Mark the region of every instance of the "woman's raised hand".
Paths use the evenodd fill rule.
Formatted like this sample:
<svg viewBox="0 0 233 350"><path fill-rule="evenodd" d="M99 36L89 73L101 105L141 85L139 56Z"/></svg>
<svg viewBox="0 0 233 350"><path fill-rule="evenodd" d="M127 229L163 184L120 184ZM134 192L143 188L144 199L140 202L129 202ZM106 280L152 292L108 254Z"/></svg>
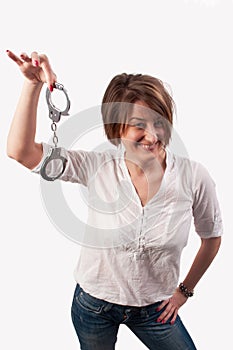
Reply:
<svg viewBox="0 0 233 350"><path fill-rule="evenodd" d="M25 53L20 54L20 58L12 52L7 49L7 54L19 67L22 73L28 81L36 85L42 83L47 83L49 89L53 92L53 87L56 80L56 76L52 69L47 56L43 54L40 55L36 52L32 52L30 57Z"/></svg>

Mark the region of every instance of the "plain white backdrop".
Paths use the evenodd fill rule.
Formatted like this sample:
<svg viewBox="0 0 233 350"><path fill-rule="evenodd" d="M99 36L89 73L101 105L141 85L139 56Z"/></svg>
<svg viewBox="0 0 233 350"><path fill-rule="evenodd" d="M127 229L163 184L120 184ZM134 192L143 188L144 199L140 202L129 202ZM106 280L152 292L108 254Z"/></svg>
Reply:
<svg viewBox="0 0 233 350"><path fill-rule="evenodd" d="M23 51L30 53L35 50L48 55L60 82L67 88L71 101L71 115L100 104L104 92L111 78L117 73L146 73L160 78L170 86L177 106L177 115L175 119L175 128L185 144L191 158L205 165L215 181L223 217L225 234L219 254L196 288L195 295L179 312L199 350L219 350L225 344L228 349L231 343L231 320L232 304L231 299L232 217L231 208L232 186L232 105L233 53L231 49L233 26L232 18L233 2L216 0L177 0L113 1L109 0L89 1L33 1L23 0L19 2L8 0L1 11L0 84L1 111L0 150L1 239L0 250L1 284L0 313L1 329L0 348L6 350L16 349L33 350L45 349L70 350L80 349L70 318L70 307L75 286L73 271L77 261L80 247L59 233L50 221L43 207L40 194L40 178L6 156L6 145L7 135L23 82L23 78L15 64L8 59L4 51L9 49L19 54ZM44 89L39 104L36 141L47 141L51 134ZM199 246L199 240L192 226L188 244L182 256L181 281L188 270ZM146 349L125 326L121 325L116 348L124 350L129 348L137 350Z"/></svg>

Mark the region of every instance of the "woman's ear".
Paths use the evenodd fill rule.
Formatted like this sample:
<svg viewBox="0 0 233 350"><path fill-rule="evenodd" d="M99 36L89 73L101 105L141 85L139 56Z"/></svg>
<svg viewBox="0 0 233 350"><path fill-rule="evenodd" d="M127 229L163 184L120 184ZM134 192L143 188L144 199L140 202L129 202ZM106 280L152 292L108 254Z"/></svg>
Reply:
<svg viewBox="0 0 233 350"><path fill-rule="evenodd" d="M126 124L121 124L119 131L119 134L120 138L124 137L125 134L127 130L128 125Z"/></svg>
<svg viewBox="0 0 233 350"><path fill-rule="evenodd" d="M123 130L123 126L121 123L119 130L119 139L121 139L122 138L124 133ZM120 143L120 140L119 141Z"/></svg>

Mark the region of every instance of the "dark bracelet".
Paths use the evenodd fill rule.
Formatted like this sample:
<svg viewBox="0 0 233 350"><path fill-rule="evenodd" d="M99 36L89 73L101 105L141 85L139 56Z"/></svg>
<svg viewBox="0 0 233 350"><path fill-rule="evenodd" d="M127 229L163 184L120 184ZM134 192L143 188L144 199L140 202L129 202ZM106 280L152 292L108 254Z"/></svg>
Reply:
<svg viewBox="0 0 233 350"><path fill-rule="evenodd" d="M189 298L187 297L192 297L194 295L194 291L192 290L193 291L188 290L188 288L182 283L179 284L179 289L182 294L186 297Z"/></svg>

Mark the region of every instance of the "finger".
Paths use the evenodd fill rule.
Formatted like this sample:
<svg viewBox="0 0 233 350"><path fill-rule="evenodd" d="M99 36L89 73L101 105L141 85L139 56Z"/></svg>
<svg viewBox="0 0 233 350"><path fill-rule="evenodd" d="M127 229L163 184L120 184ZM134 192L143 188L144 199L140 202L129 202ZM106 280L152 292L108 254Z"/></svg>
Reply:
<svg viewBox="0 0 233 350"><path fill-rule="evenodd" d="M164 306L166 306L164 310L159 316L157 319L157 322L160 322L165 323L173 314L176 308L170 301L172 300L170 299L166 300L165 299L166 305Z"/></svg>
<svg viewBox="0 0 233 350"><path fill-rule="evenodd" d="M32 62L31 61L31 60L27 54L23 52L23 53L20 54L20 58L24 61L28 63Z"/></svg>
<svg viewBox="0 0 233 350"><path fill-rule="evenodd" d="M38 53L35 51L31 53L31 57L32 63L33 66L38 67L40 63L40 59Z"/></svg>
<svg viewBox="0 0 233 350"><path fill-rule="evenodd" d="M173 316L176 311L176 310L173 306L170 310L166 310L168 311L164 316L162 319L162 323L166 323L168 320L169 319L172 317L173 317Z"/></svg>
<svg viewBox="0 0 233 350"><path fill-rule="evenodd" d="M40 60L41 64L40 64L44 72L46 80L48 87L52 93L54 85L54 84L56 81L56 76L52 70L51 66L48 59L46 55L40 55Z"/></svg>
<svg viewBox="0 0 233 350"><path fill-rule="evenodd" d="M19 57L9 50L6 51L9 58L10 58L15 62L16 62L17 65L20 66L24 63L23 62Z"/></svg>
<svg viewBox="0 0 233 350"><path fill-rule="evenodd" d="M169 299L165 300L164 300L158 308L156 308L156 311L160 311L161 310L169 303Z"/></svg>
<svg viewBox="0 0 233 350"><path fill-rule="evenodd" d="M173 315L173 317L170 322L170 323L172 326L175 322L178 314L178 310L176 309Z"/></svg>
<svg viewBox="0 0 233 350"><path fill-rule="evenodd" d="M165 323L167 319L171 316L172 316L174 309L172 309L169 307L167 307L161 314L157 319L157 322L160 322Z"/></svg>

